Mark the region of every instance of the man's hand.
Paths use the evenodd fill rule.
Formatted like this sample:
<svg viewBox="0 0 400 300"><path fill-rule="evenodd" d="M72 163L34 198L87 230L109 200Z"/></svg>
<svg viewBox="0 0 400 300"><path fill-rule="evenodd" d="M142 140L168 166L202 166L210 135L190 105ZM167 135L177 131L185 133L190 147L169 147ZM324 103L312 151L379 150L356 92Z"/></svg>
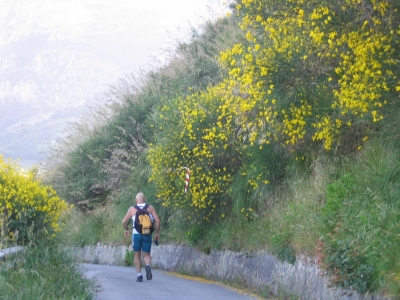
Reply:
<svg viewBox="0 0 400 300"><path fill-rule="evenodd" d="M129 238L130 234L129 230L125 230L124 235L126 238Z"/></svg>
<svg viewBox="0 0 400 300"><path fill-rule="evenodd" d="M155 234L154 241L155 245L158 246L159 240L159 234L157 234L159 233Z"/></svg>

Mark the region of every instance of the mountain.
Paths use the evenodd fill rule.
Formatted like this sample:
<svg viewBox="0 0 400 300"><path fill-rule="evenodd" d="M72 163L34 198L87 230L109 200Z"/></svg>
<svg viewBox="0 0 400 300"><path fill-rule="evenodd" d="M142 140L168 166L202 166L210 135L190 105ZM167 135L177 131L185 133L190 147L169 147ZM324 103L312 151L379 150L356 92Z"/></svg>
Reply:
<svg viewBox="0 0 400 300"><path fill-rule="evenodd" d="M6 158L11 158L14 160L19 160L19 164L24 167L30 167L36 164L43 159L50 146L63 136L67 125L76 121L86 110L86 105L82 105L78 107L72 107L61 110L45 111L40 108L18 102L5 105L0 103L0 110L3 116L0 121L0 153Z"/></svg>
<svg viewBox="0 0 400 300"><path fill-rule="evenodd" d="M29 166L43 158L43 154L47 149L50 142L62 136L62 132L68 122L72 122L78 115L84 112L85 108L101 98L107 88L106 83L111 84L123 74L123 69L110 58L105 57L100 50L96 52L90 44L75 44L69 41L56 40L52 41L50 35L41 34L41 35L34 34L26 37L22 37L17 41L3 47L0 51L0 110L1 114L0 125L0 152L6 157L19 158L22 166Z"/></svg>

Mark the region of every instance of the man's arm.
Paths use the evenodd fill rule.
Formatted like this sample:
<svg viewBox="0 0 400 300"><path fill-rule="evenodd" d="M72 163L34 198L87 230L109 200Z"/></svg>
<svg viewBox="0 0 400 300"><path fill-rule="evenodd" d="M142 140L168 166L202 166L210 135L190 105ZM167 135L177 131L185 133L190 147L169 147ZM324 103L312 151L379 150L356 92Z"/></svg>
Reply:
<svg viewBox="0 0 400 300"><path fill-rule="evenodd" d="M126 231L127 229L128 231L128 226L127 226L129 221L132 216L130 207L127 212L127 213L122 220L122 225Z"/></svg>
<svg viewBox="0 0 400 300"><path fill-rule="evenodd" d="M128 209L127 213L122 220L122 226L123 226L125 230L124 235L125 237L129 237L129 231L128 224L132 216L132 207Z"/></svg>

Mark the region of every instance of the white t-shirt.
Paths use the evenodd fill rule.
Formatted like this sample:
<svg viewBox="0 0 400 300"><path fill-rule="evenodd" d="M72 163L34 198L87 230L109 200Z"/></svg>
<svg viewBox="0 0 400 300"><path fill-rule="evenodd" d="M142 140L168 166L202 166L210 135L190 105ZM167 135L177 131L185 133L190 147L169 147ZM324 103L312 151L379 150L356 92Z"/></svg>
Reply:
<svg viewBox="0 0 400 300"><path fill-rule="evenodd" d="M136 214L135 213L132 217L133 227L132 234L139 234L134 227ZM147 203L138 203L137 206L142 209L146 204ZM154 218L152 214L150 213L149 213L151 221L152 221L153 224L154 222Z"/></svg>

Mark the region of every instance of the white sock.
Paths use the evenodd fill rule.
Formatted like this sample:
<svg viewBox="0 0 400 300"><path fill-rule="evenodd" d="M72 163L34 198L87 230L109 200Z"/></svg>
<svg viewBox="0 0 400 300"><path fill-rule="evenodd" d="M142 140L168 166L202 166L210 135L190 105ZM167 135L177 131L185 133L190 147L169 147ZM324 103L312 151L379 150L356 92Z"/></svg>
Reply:
<svg viewBox="0 0 400 300"><path fill-rule="evenodd" d="M138 276L138 277L143 275L140 273L139 272L137 276Z"/></svg>

